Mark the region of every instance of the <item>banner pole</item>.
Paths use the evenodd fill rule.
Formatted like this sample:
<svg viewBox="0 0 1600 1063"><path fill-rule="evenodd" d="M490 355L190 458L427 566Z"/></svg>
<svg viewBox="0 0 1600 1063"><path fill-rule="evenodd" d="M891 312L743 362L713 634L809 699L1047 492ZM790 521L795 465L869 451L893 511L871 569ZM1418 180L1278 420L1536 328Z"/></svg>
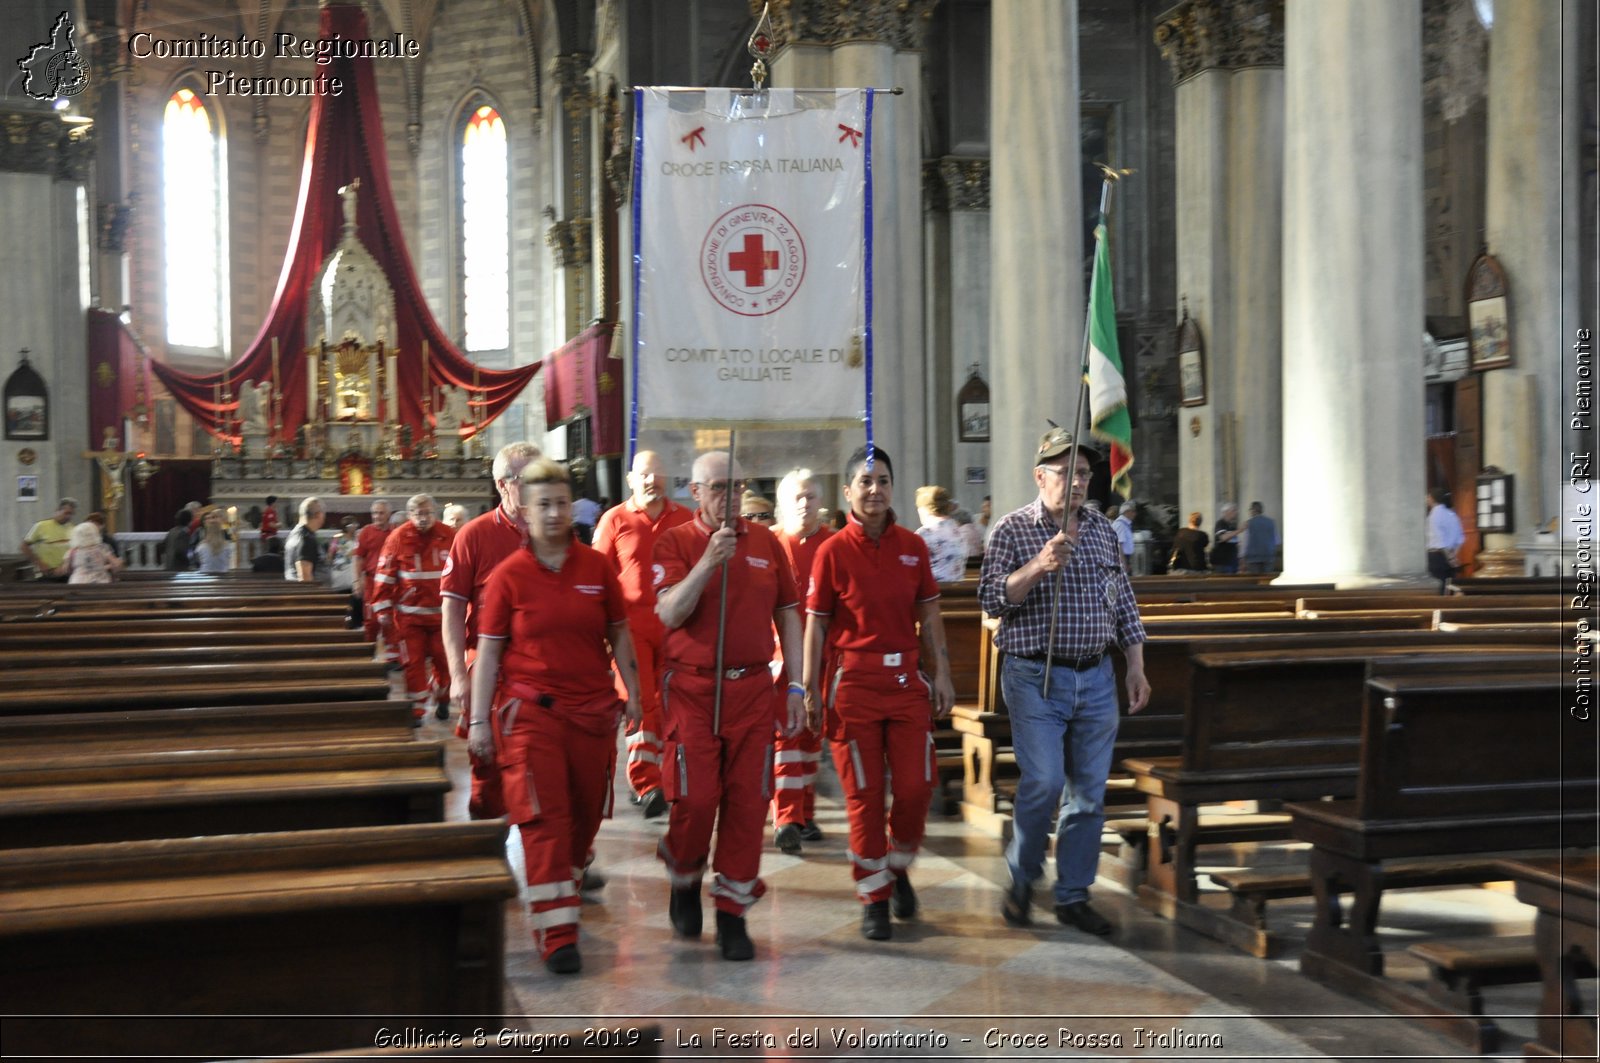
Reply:
<svg viewBox="0 0 1600 1063"><path fill-rule="evenodd" d="M1090 317L1093 308L1089 305L1086 309L1082 338L1076 407L1072 424L1072 442L1066 476L1066 497L1062 531L1069 520L1083 417L1088 391L1088 362L1090 346ZM1056 635L1062 590L1065 576L1064 568L1057 572L1051 584L1051 606L1042 695L1048 699L1055 648L1054 640ZM1098 220L1104 223L1109 206L1112 184L1118 177L1115 171L1103 166L1103 181Z"/></svg>
<svg viewBox="0 0 1600 1063"><path fill-rule="evenodd" d="M727 616L728 580L729 565L725 560L721 566L721 579L719 585L719 608L715 663L715 685L713 723L713 735L720 735L720 719L723 693L725 640ZM733 476L736 430L731 429L724 477L725 512L722 527L734 527L735 518L733 508L734 480Z"/></svg>

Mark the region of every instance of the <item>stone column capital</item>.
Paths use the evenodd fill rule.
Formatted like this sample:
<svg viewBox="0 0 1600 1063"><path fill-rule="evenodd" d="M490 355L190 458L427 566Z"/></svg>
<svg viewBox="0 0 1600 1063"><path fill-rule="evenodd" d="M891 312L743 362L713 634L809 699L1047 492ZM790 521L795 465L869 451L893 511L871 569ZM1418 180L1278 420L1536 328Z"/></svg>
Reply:
<svg viewBox="0 0 1600 1063"><path fill-rule="evenodd" d="M558 267L562 269L570 269L587 265L590 260L590 242L591 218L577 217L555 222L548 227L545 236L545 244L554 252Z"/></svg>
<svg viewBox="0 0 1600 1063"><path fill-rule="evenodd" d="M928 163L934 179L934 196L929 198L933 209L953 211L987 211L990 206L990 161L986 158L946 156Z"/></svg>
<svg viewBox="0 0 1600 1063"><path fill-rule="evenodd" d="M91 126L68 126L61 122L54 112L8 111L0 113L0 172L46 174L60 180L86 181L95 153L95 142Z"/></svg>
<svg viewBox="0 0 1600 1063"><path fill-rule="evenodd" d="M1284 0L1185 0L1157 17L1154 37L1163 57L1172 65L1175 84L1208 69L1233 69L1284 65Z"/></svg>
<svg viewBox="0 0 1600 1063"><path fill-rule="evenodd" d="M598 102L598 97L593 88L590 77L592 57L589 53L575 52L557 55L552 64L551 71L569 115L576 117L584 111L593 108Z"/></svg>
<svg viewBox="0 0 1600 1063"><path fill-rule="evenodd" d="M772 0L770 15L775 53L788 45L803 43L834 45L849 43L886 43L903 50L915 50L923 47L929 22L939 0L855 0L842 4L834 0ZM751 13L758 16L765 0L750 0Z"/></svg>

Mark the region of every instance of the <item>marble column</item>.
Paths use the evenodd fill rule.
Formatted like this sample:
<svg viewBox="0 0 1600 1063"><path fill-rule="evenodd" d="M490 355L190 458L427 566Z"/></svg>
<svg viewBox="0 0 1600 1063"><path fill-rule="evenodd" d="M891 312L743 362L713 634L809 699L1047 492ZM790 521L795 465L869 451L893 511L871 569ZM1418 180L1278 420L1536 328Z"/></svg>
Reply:
<svg viewBox="0 0 1600 1063"><path fill-rule="evenodd" d="M990 486L966 483L967 468L989 469L990 443L960 441L955 396L965 386L974 365L985 383L993 382L988 350L990 310L990 163L984 158L947 156L929 165L934 209L930 211L929 233L939 233L942 254L930 254L929 283L929 360L944 363L934 369L928 414L929 432L933 439L931 481L944 484L974 514ZM991 432L998 427L991 395Z"/></svg>
<svg viewBox="0 0 1600 1063"><path fill-rule="evenodd" d="M1420 0L1290 0L1286 6L1283 315L1284 581L1371 585L1424 573L1424 467L1422 363L1416 354L1423 317Z"/></svg>
<svg viewBox="0 0 1600 1063"><path fill-rule="evenodd" d="M1485 535L1483 561L1487 573L1521 574L1521 546L1560 513L1561 485L1567 469L1563 435L1568 399L1559 392L1574 330L1563 327L1563 311L1576 305L1578 276L1575 249L1563 250L1563 237L1577 226L1577 202L1564 197L1564 184L1575 177L1581 147L1577 125L1582 109L1579 85L1563 83L1577 45L1578 0L1496 0L1490 41L1485 240L1506 271L1513 366L1483 373L1482 461L1514 475L1514 534Z"/></svg>
<svg viewBox="0 0 1600 1063"><path fill-rule="evenodd" d="M1155 37L1176 78L1178 289L1202 334L1206 353L1206 403L1179 409L1180 513L1200 511L1210 526L1224 502L1262 501L1269 513L1279 513L1282 481L1281 290L1283 83L1282 0L1187 0L1160 16Z"/></svg>
<svg viewBox="0 0 1600 1063"><path fill-rule="evenodd" d="M991 164L989 344L992 424L990 474L994 511L998 516L1029 502L1037 493L1031 474L1038 437L1047 429L1047 419L1070 426L1078 399L1085 306L1084 252L1078 205L1082 202L1079 157L1079 62L1076 0L1007 0L991 7Z"/></svg>

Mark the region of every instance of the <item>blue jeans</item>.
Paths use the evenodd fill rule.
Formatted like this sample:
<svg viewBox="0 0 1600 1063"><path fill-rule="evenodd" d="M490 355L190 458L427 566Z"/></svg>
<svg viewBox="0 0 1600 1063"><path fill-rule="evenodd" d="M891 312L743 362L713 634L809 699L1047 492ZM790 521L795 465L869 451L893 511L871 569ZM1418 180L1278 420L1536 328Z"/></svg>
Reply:
<svg viewBox="0 0 1600 1063"><path fill-rule="evenodd" d="M1013 835L1005 857L1016 888L1040 878L1052 812L1057 811L1055 904L1085 901L1096 875L1104 816L1104 795L1120 716L1113 665L1109 656L1093 669L1081 672L1058 666L1051 669L1049 697L1043 694L1044 663L1006 655L1002 665L1002 686L1011 724L1013 747L1020 772L1013 817Z"/></svg>

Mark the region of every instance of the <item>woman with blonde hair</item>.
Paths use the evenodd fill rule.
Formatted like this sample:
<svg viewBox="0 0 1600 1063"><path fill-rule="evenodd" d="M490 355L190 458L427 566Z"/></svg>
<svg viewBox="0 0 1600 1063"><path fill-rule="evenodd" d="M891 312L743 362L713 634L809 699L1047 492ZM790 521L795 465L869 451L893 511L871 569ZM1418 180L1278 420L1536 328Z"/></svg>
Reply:
<svg viewBox="0 0 1600 1063"><path fill-rule="evenodd" d="M968 552L967 543L959 524L952 515L955 508L948 489L937 485L927 485L917 489L915 503L920 520L916 533L927 544L933 575L937 583L954 583L964 578Z"/></svg>
<svg viewBox="0 0 1600 1063"><path fill-rule="evenodd" d="M97 524L87 520L72 528L69 538L69 548L66 558L57 574L68 574L68 584L110 584L124 564L105 544Z"/></svg>
<svg viewBox="0 0 1600 1063"><path fill-rule="evenodd" d="M472 670L468 746L472 761L499 767L506 816L519 828L525 858L535 940L548 970L560 974L578 973L582 965L577 945L583 869L602 819L608 815L618 723L640 719L637 667L619 580L605 557L573 536L571 480L565 466L545 457L528 462L521 473L520 500L530 548L512 553L491 574L482 595L477 656ZM614 661L627 691L626 703L617 698L611 668Z"/></svg>
<svg viewBox="0 0 1600 1063"><path fill-rule="evenodd" d="M203 572L218 573L230 571L234 567L236 551L235 545L229 538L223 526L223 510L212 507L203 514L200 537L194 550L198 570Z"/></svg>

